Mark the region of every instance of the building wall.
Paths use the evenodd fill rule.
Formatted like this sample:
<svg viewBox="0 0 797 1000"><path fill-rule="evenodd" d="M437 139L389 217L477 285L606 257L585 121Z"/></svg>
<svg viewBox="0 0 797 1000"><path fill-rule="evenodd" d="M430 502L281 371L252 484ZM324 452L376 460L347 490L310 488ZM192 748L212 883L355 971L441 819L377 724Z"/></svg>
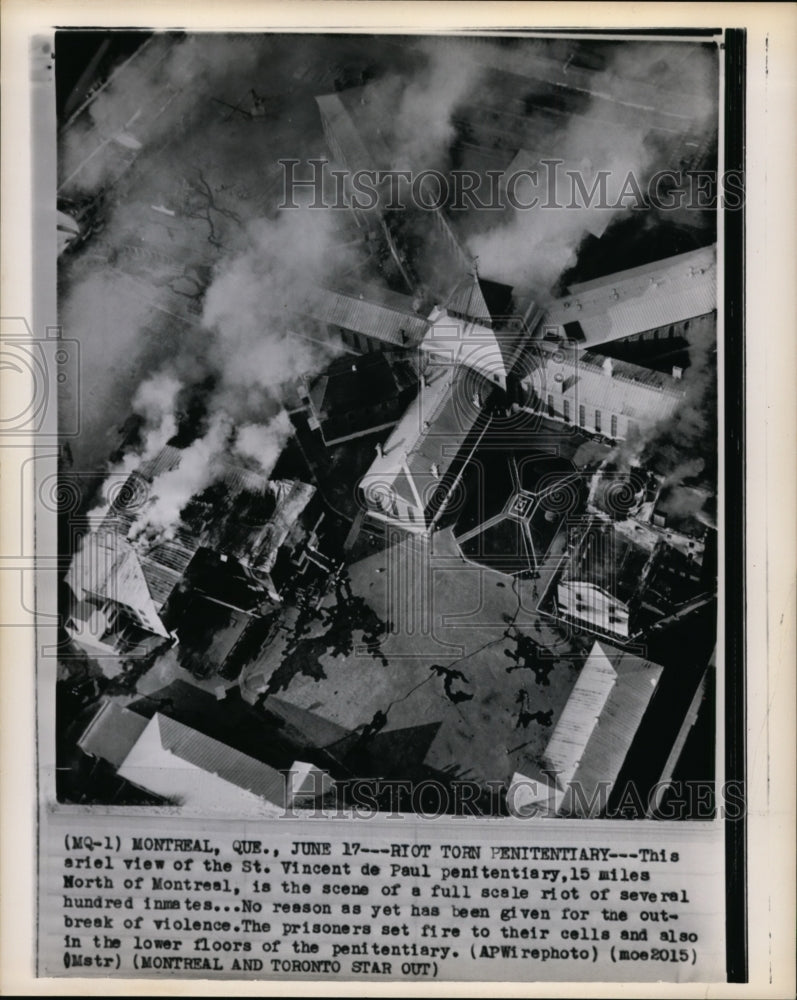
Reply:
<svg viewBox="0 0 797 1000"><path fill-rule="evenodd" d="M359 488L361 502L372 517L413 533L425 534L428 530L423 507L417 502L412 502L399 493L390 484L365 481ZM411 480L405 466L400 470Z"/></svg>
<svg viewBox="0 0 797 1000"><path fill-rule="evenodd" d="M622 339L616 343L631 343L637 341L641 341L696 338L700 339L713 333L716 326L716 312L706 314L666 326L650 329Z"/></svg>
<svg viewBox="0 0 797 1000"><path fill-rule="evenodd" d="M641 421L602 404L596 406L590 398L578 392L578 385L564 391L552 385L535 407L526 407L532 411L536 411L551 419L615 441L624 440L641 426Z"/></svg>

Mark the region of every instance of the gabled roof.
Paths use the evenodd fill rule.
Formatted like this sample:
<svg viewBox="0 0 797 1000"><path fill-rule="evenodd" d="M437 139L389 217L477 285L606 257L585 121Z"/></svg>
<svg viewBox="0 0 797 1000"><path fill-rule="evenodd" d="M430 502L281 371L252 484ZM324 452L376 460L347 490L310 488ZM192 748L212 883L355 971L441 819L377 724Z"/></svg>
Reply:
<svg viewBox="0 0 797 1000"><path fill-rule="evenodd" d="M309 317L317 321L367 336L394 347L407 347L418 343L424 335L428 326L427 320L411 310L398 308L392 300L389 304L367 298L319 287L310 287L304 291L302 297L290 302L287 308L299 315Z"/></svg>
<svg viewBox="0 0 797 1000"><path fill-rule="evenodd" d="M166 638L169 634L158 615L174 586L172 579L181 575L167 566L160 566L157 557L143 556L118 532L108 528L101 528L81 539L80 547L74 555L65 579L76 598L82 600L89 595L101 601L109 600L135 609L151 631Z"/></svg>
<svg viewBox="0 0 797 1000"><path fill-rule="evenodd" d="M543 397L550 393L562 394L574 404L572 419L574 423L579 417L575 405L585 406L587 422L591 425L595 410L601 411L605 420L610 413L625 416L641 427L652 425L671 416L683 400L685 393L683 381L666 374L627 362L609 358L592 351L582 351L575 348L563 349L542 341L536 341L537 356L529 355L529 366L536 369L534 380L543 388Z"/></svg>
<svg viewBox="0 0 797 1000"><path fill-rule="evenodd" d="M442 363L427 366L425 381L418 394L410 404L360 483L365 492L387 486L408 494L406 498L417 507L419 498L424 511L441 500L448 484L447 476L455 471L460 452L468 439L487 426L489 418L483 415L483 408L491 391L490 385L474 371L462 365Z"/></svg>
<svg viewBox="0 0 797 1000"><path fill-rule="evenodd" d="M374 168L373 159L342 100L338 94L318 95L315 100L327 126L332 132L345 161L341 166L345 166L351 171Z"/></svg>
<svg viewBox="0 0 797 1000"><path fill-rule="evenodd" d="M467 366L501 387L506 389L506 381L523 347L524 336L518 331L498 330L474 321L468 321L437 308L429 316L429 329L420 345L421 350L431 355L437 355L447 363Z"/></svg>
<svg viewBox="0 0 797 1000"><path fill-rule="evenodd" d="M557 781L562 789L577 784L585 801L589 801L600 787L610 790L617 778L663 671L662 666L604 643L595 642L557 723L544 755L547 768L556 772ZM580 799L573 797L576 808Z"/></svg>
<svg viewBox="0 0 797 1000"><path fill-rule="evenodd" d="M157 713L150 719L118 770L119 775L159 795L182 797L188 805L233 806L244 792L278 806L286 805L286 780L279 771L167 716Z"/></svg>
<svg viewBox="0 0 797 1000"><path fill-rule="evenodd" d="M595 346L711 313L717 306L716 246L712 246L569 287L571 293L550 304L537 330L539 336L550 334L554 330L585 347Z"/></svg>
<svg viewBox="0 0 797 1000"><path fill-rule="evenodd" d="M116 768L120 766L147 726L148 719L122 706L112 699L107 699L92 719L76 743L85 754L103 759Z"/></svg>
<svg viewBox="0 0 797 1000"><path fill-rule="evenodd" d="M512 316L512 286L479 277L475 272L464 276L455 286L445 304L446 311L464 317L486 326L492 326L494 322L506 322Z"/></svg>

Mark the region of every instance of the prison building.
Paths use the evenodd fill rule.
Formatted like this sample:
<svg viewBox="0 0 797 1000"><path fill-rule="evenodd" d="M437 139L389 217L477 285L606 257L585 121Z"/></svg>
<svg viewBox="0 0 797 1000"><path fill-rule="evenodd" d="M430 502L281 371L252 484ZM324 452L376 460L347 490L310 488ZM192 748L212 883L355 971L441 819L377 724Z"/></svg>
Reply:
<svg viewBox="0 0 797 1000"><path fill-rule="evenodd" d="M194 553L173 545L156 547L144 557L118 531L105 527L84 537L72 559L65 580L72 596L63 622L70 637L91 655L102 657L101 663L112 672L117 672L119 667L107 662L104 657L122 655L132 651L153 638L162 641L172 638L163 620L163 609L182 574L171 557L175 551L191 558Z"/></svg>
<svg viewBox="0 0 797 1000"><path fill-rule="evenodd" d="M297 480L273 480L268 483L265 493L252 496L239 494L221 515L215 514L212 508L200 536L202 545L228 564L228 570L240 569L243 575L275 603L279 603L284 590L307 570L309 565L320 565L325 571L330 568L327 558L318 550L318 534L324 515L319 503L312 503L317 496L316 487Z"/></svg>
<svg viewBox="0 0 797 1000"><path fill-rule="evenodd" d="M296 761L285 771L279 770L158 711L149 718L127 709L108 698L77 742L83 752L112 766L120 778L170 803L217 812L275 810L320 798L333 786L327 773L306 762Z"/></svg>
<svg viewBox="0 0 797 1000"><path fill-rule="evenodd" d="M345 170L344 191L349 199L352 195L351 174L362 170L375 171L392 169L396 164L382 133L382 123L392 121L396 105L391 106L391 96L398 102L401 96L397 91L391 94L383 80L378 88L369 85L344 90L338 93L316 97L325 137L334 162ZM438 202L439 194L429 176L421 175L417 194L428 208L414 209L422 212L425 218L431 216L437 232L455 263L462 267L467 266L469 256ZM408 279L394 235L383 213L384 209L395 201L395 194L391 189L389 180L374 185L378 195L377 204L370 213L352 205L352 210L359 226L373 236L378 231L385 240L392 256L404 276ZM407 210L413 210L406 197L402 203ZM403 167L418 167L418 164L404 163ZM361 195L360 202L368 200Z"/></svg>
<svg viewBox="0 0 797 1000"><path fill-rule="evenodd" d="M515 317L512 289L510 285L483 278L473 266L453 287L445 303L445 310L451 316L464 320L469 320L491 329L508 325Z"/></svg>
<svg viewBox="0 0 797 1000"><path fill-rule="evenodd" d="M519 49L514 51L504 46L494 52L474 38L456 40L474 47L473 57L486 68L479 78L478 98L458 104L452 116L457 132L458 165L468 169L504 169L508 158L517 147L546 150L548 156L562 155L561 135L563 126L583 136L584 146L624 144L630 126L657 149L659 163L676 171L712 165L709 156L716 153L716 140L703 121L705 108L696 104L694 94L662 87L658 80L624 77L629 82L624 95L617 91L617 67L604 67L594 51L586 52L575 43L566 56L549 57L540 51L531 60Z"/></svg>
<svg viewBox="0 0 797 1000"><path fill-rule="evenodd" d="M85 536L73 557L65 579L72 596L63 622L71 638L92 655L102 655L101 663L105 671L118 672L119 664L107 658L150 648L153 639L174 641L171 614L187 571L201 547L201 537L183 524L175 525L169 533L150 541L143 537L132 543L128 537L149 501L152 483L161 475L176 468L182 455L179 448L167 446L133 471L108 504L96 530Z"/></svg>
<svg viewBox="0 0 797 1000"><path fill-rule="evenodd" d="M608 441L621 441L672 416L684 398L685 390L680 374L670 375L569 345L559 346L537 340L525 353L523 368L524 408Z"/></svg>
<svg viewBox="0 0 797 1000"><path fill-rule="evenodd" d="M600 634L626 640L633 634L636 624L632 619L640 601L640 596L649 567L650 549L615 531L613 525L596 522L583 529L571 528L571 554L556 584L556 609L558 616L581 627Z"/></svg>
<svg viewBox="0 0 797 1000"><path fill-rule="evenodd" d="M355 353L365 354L370 352L413 347L421 341L428 328L428 321L414 310L412 297L366 286L360 294L317 287L310 287L301 298L291 302L289 308L301 320L309 320L321 339L338 338L344 346Z"/></svg>
<svg viewBox="0 0 797 1000"><path fill-rule="evenodd" d="M555 582L555 615L571 624L618 642L626 642L645 633L659 621L693 602L705 588L702 575L703 548L684 538L673 538L672 543L658 531L634 521L607 522L596 519L581 526L574 525L570 528L569 553Z"/></svg>
<svg viewBox="0 0 797 1000"><path fill-rule="evenodd" d="M460 364L470 368L503 390L507 389L507 381L519 358L525 343L525 335L522 325L514 322L512 290L510 286L481 278L473 269L456 283L447 298L443 307L435 306L428 317L429 328L420 344L421 350L430 357L447 364Z"/></svg>
<svg viewBox="0 0 797 1000"><path fill-rule="evenodd" d="M615 341L685 339L698 333L714 329L716 322L717 294L716 246L713 245L600 278L570 285L568 295L551 303L536 329L535 335L541 339L559 342L568 341L585 350Z"/></svg>
<svg viewBox="0 0 797 1000"><path fill-rule="evenodd" d="M314 487L295 480L269 480L265 476L230 461L221 463L216 483L190 500L168 532L150 539L145 530L129 540L141 518L145 518L150 491L159 476L178 467L182 449L169 446L134 470L109 504L97 530L85 536L74 555L65 579L72 596L63 622L70 637L93 656L103 655L103 668L117 673L120 665L107 658L149 649L154 641L177 641L176 624L182 612L189 575L201 575L210 594L224 581L224 599L230 603L235 592L236 607L245 611L264 597L279 603L283 589L313 565L328 571L327 559L318 551L318 534L323 517Z"/></svg>
<svg viewBox="0 0 797 1000"><path fill-rule="evenodd" d="M553 777L562 795L556 807L559 815L593 817L604 811L628 753L657 689L663 670L661 665L596 640L559 718L543 755L543 767Z"/></svg>
<svg viewBox="0 0 797 1000"><path fill-rule="evenodd" d="M369 125L367 116L370 102L368 95L375 93L371 87L357 87L335 93L317 96L315 100L318 107L325 138L335 163L350 173L362 170L372 170L389 166L390 157L387 147L381 139L376 125Z"/></svg>
<svg viewBox="0 0 797 1000"><path fill-rule="evenodd" d="M493 388L475 369L452 360L429 364L423 377L419 391L384 445L377 445L377 456L357 487L361 501L372 517L414 533L427 534L434 528L449 506L452 496L461 492L461 479L464 468L491 422L486 410Z"/></svg>
<svg viewBox="0 0 797 1000"><path fill-rule="evenodd" d="M308 425L319 432L325 444L329 447L369 434L387 430L399 420L418 389L418 366L413 355L394 352L379 352L356 358L347 356L334 360L322 375L304 383L302 395L309 412Z"/></svg>

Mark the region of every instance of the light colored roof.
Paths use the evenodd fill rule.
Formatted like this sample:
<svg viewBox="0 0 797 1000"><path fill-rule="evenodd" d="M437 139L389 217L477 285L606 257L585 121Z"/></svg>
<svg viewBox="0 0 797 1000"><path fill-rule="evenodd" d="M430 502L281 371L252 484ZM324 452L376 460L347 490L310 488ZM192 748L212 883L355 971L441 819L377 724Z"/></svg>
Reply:
<svg viewBox="0 0 797 1000"><path fill-rule="evenodd" d="M125 708L112 699L108 699L102 705L76 743L86 754L101 758L118 769L148 724L147 718Z"/></svg>
<svg viewBox="0 0 797 1000"><path fill-rule="evenodd" d="M716 247L712 246L592 281L571 286L571 294L553 302L546 312L537 331L541 337L553 328L586 347L595 346L650 330L664 327L709 313L716 309L717 295Z"/></svg>
<svg viewBox="0 0 797 1000"><path fill-rule="evenodd" d="M430 492L434 492L435 484L445 476L466 440L482 416L482 409L490 389L483 379L470 369L462 365L432 362L427 368L426 380L361 481L362 488L367 492L383 487L392 487L416 505L419 497L425 510ZM409 470L413 483L407 481L405 468ZM478 403L474 397L477 391L481 394ZM413 487L419 496L415 497Z"/></svg>
<svg viewBox="0 0 797 1000"><path fill-rule="evenodd" d="M301 299L297 299L289 304L289 309L301 315L307 316L321 322L368 336L393 346L411 346L421 340L428 327L427 320L411 311L405 311L384 303L319 287L314 287L306 290Z"/></svg>
<svg viewBox="0 0 797 1000"><path fill-rule="evenodd" d="M710 270L716 266L716 244L647 263L602 277L570 284L567 289L574 295L588 291L615 287L619 285L636 283L638 279L652 277L659 279L666 276L669 271L676 272L685 269L694 268L699 271L703 269Z"/></svg>
<svg viewBox="0 0 797 1000"><path fill-rule="evenodd" d="M348 111L337 94L316 96L315 99L320 111L337 142L345 159L345 164L341 164L351 171L370 169L374 166L373 159L365 145Z"/></svg>
<svg viewBox="0 0 797 1000"><path fill-rule="evenodd" d="M522 347L522 339L519 333L507 331L498 331L476 322L468 322L437 308L429 316L429 329L420 345L421 350L429 354L437 355L447 363L466 366L505 389L507 377Z"/></svg>
<svg viewBox="0 0 797 1000"><path fill-rule="evenodd" d="M169 635L158 616L162 605L160 584L153 586L144 563L135 549L120 533L108 528L101 528L84 537L73 558L65 580L75 596L80 600L88 596L129 606L137 611L151 631L164 637Z"/></svg>
<svg viewBox="0 0 797 1000"><path fill-rule="evenodd" d="M159 795L181 797L187 804L222 808L245 804L249 795L283 807L286 801L286 780L279 771L160 713L155 713L119 768L119 775Z"/></svg>
<svg viewBox="0 0 797 1000"><path fill-rule="evenodd" d="M545 752L545 760L549 769L557 771L559 784L563 787L577 783L587 802L602 782L609 789L616 781L663 670L660 665L615 648L605 643L595 642L551 737Z"/></svg>
<svg viewBox="0 0 797 1000"><path fill-rule="evenodd" d="M543 399L549 394L564 395L573 405L573 422L578 418L577 406L582 405L587 409L587 419L591 422L594 410L601 410L605 421L607 413L626 416L641 427L651 425L672 415L685 396L684 382L669 375L626 362L608 358L591 351L581 351L575 348L561 349L542 341L535 344L539 354L531 361L537 363L537 369L532 377L535 389Z"/></svg>
<svg viewBox="0 0 797 1000"><path fill-rule="evenodd" d="M555 774L562 787L571 783L578 768L590 739L617 680L616 672L596 642L574 686L545 751L545 763Z"/></svg>
<svg viewBox="0 0 797 1000"><path fill-rule="evenodd" d="M507 800L512 814L520 816L544 816L555 815L565 795L564 791L557 785L538 767L528 761L524 766L524 772L515 772L511 777L507 791Z"/></svg>

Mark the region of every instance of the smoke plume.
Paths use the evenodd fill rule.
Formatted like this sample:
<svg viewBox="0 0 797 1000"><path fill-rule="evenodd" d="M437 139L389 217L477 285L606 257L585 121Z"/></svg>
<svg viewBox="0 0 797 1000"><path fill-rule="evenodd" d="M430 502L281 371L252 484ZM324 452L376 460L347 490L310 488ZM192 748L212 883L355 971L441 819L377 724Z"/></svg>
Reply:
<svg viewBox="0 0 797 1000"><path fill-rule="evenodd" d="M220 460L227 450L233 431L232 423L226 414L218 411L211 419L205 435L195 440L186 448L182 450L179 463L176 467L161 474L152 483L149 502L131 529L129 536L133 541L145 534L147 542L169 536L178 525L181 512L191 498L213 483L220 472L219 466Z"/></svg>
<svg viewBox="0 0 797 1000"><path fill-rule="evenodd" d="M268 424L246 424L239 427L234 445L234 449L237 454L255 463L259 471L266 476L270 474L281 452L292 433L292 426L286 412L282 409Z"/></svg>
<svg viewBox="0 0 797 1000"><path fill-rule="evenodd" d="M446 165L448 151L455 134L452 117L458 105L477 91L487 67L478 62L473 48L457 40L436 39L423 41L419 47L425 58L425 65L414 74L401 93L391 126L390 142L395 168L421 170Z"/></svg>
<svg viewBox="0 0 797 1000"><path fill-rule="evenodd" d="M72 448L76 464L96 470L118 446L112 427L132 410L143 418L139 440L110 472L124 474L179 434L180 444L190 444L179 467L152 488L159 498L148 512L153 526L165 527L190 489L201 489L219 468L214 456L233 442L267 472L288 435L283 392L300 374L317 372L337 351L289 317L288 306L299 300L309 284L331 281L338 270L356 266L356 255L340 246L352 241L343 216L318 210L275 213L279 156L316 156L324 141L310 83L295 108L283 109L271 88L285 96L285 79L302 65L317 66L324 40L298 38L289 47L277 36L198 36L153 38L60 135L60 193L85 204L93 199L96 230L78 252L61 258L60 305L64 332L81 340L81 435ZM269 113L249 118L255 86ZM200 476L200 461L207 461L209 471Z"/></svg>
<svg viewBox="0 0 797 1000"><path fill-rule="evenodd" d="M549 293L559 276L576 262L579 246L588 233L599 237L614 220L634 209L655 170L678 167L667 147L669 131L676 135L693 129L702 137L716 128L716 54L707 50L671 46L658 49L651 82L651 50L649 46L619 45L607 69L593 75L584 95L587 105L566 119L566 125L546 138L544 153L532 150L517 160L520 169L538 169L538 181L518 185L517 196L527 205L536 194L540 205L531 209L508 208L493 225L483 212L487 226L469 238L469 245L485 274L498 273L506 282L532 289L540 298ZM605 206L593 205L570 180L569 172L578 172L588 193L602 171L607 171ZM540 159L563 161L560 166L541 167ZM656 133L650 125L653 113L660 126ZM546 203L565 207L545 208Z"/></svg>

